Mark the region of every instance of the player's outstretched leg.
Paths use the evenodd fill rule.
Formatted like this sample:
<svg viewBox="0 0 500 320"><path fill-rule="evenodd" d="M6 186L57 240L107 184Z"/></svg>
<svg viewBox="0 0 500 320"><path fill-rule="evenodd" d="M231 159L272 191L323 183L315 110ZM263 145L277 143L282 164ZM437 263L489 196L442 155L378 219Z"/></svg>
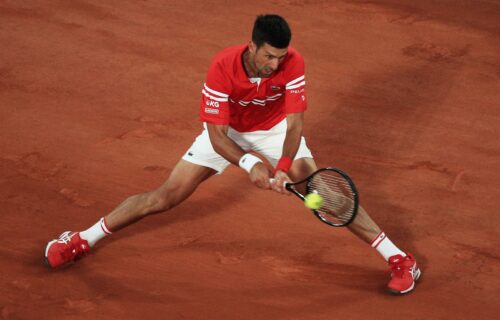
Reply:
<svg viewBox="0 0 500 320"><path fill-rule="evenodd" d="M45 258L48 266L55 268L63 266L76 261L84 257L90 252L90 248L94 246L100 239L137 221L150 214L162 212L169 210L179 204L190 196L195 190L199 184L217 172L212 169L194 164L181 159L165 183L157 189L153 191L135 195L130 197L124 201L109 214L85 231L79 232L66 231L57 238L47 243L45 251Z"/></svg>
<svg viewBox="0 0 500 320"><path fill-rule="evenodd" d="M372 219L364 209L360 206L356 218L348 227L351 232L377 250L389 264L389 268L391 272L391 278L388 284L388 291L394 294L404 294L413 290L415 283L419 278L421 274L416 261L412 254L403 252L397 247L392 242ZM302 158L294 161L289 174L290 178L294 181L302 180L310 175L318 169L312 158Z"/></svg>

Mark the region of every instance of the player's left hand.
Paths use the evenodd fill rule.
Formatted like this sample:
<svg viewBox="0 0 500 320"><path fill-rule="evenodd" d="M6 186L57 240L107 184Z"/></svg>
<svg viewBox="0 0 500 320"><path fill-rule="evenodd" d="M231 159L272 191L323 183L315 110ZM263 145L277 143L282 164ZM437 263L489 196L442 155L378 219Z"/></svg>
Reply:
<svg viewBox="0 0 500 320"><path fill-rule="evenodd" d="M286 182L292 182L291 180L286 173L280 170L279 170L275 173L273 182L271 185L272 190L273 190L279 193L288 195L292 194L289 191L288 192L284 186L285 181Z"/></svg>

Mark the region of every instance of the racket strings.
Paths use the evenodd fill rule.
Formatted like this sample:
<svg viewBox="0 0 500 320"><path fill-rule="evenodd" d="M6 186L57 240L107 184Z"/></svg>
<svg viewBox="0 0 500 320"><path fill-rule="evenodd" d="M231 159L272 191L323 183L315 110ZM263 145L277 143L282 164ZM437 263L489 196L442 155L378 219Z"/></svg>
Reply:
<svg viewBox="0 0 500 320"><path fill-rule="evenodd" d="M316 193L322 196L323 200L323 204L322 207L316 210L324 219L336 224L344 224L350 220L355 212L355 195L348 181L340 174L334 171L321 171L309 180L308 191L310 193Z"/></svg>

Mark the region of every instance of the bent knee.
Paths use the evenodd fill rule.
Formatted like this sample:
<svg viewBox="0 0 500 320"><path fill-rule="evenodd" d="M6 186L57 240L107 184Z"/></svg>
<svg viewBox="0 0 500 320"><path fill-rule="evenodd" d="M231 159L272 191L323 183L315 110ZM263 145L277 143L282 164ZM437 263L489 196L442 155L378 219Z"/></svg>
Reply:
<svg viewBox="0 0 500 320"><path fill-rule="evenodd" d="M155 213L170 210L181 202L178 189L171 189L163 190L159 189L152 192L148 195L148 201L149 213Z"/></svg>
<svg viewBox="0 0 500 320"><path fill-rule="evenodd" d="M168 195L155 191L152 191L148 196L147 201L147 205L148 209L146 214L159 212L168 210L172 207L172 203L169 199Z"/></svg>

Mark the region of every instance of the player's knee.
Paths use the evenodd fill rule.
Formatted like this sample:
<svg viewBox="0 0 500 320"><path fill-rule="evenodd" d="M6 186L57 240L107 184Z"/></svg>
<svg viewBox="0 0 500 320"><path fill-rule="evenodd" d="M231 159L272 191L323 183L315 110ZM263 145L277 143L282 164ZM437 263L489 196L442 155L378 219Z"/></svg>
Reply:
<svg viewBox="0 0 500 320"><path fill-rule="evenodd" d="M177 196L178 190L170 188L166 190L156 190L150 193L148 197L148 210L147 214L152 213L156 213L166 211L176 206L180 202L176 199L180 198Z"/></svg>
<svg viewBox="0 0 500 320"><path fill-rule="evenodd" d="M159 192L155 191L156 192L152 192L148 195L147 204L147 209L145 213L145 214L149 214L154 213L165 211L171 208L172 207L171 202L168 196Z"/></svg>

